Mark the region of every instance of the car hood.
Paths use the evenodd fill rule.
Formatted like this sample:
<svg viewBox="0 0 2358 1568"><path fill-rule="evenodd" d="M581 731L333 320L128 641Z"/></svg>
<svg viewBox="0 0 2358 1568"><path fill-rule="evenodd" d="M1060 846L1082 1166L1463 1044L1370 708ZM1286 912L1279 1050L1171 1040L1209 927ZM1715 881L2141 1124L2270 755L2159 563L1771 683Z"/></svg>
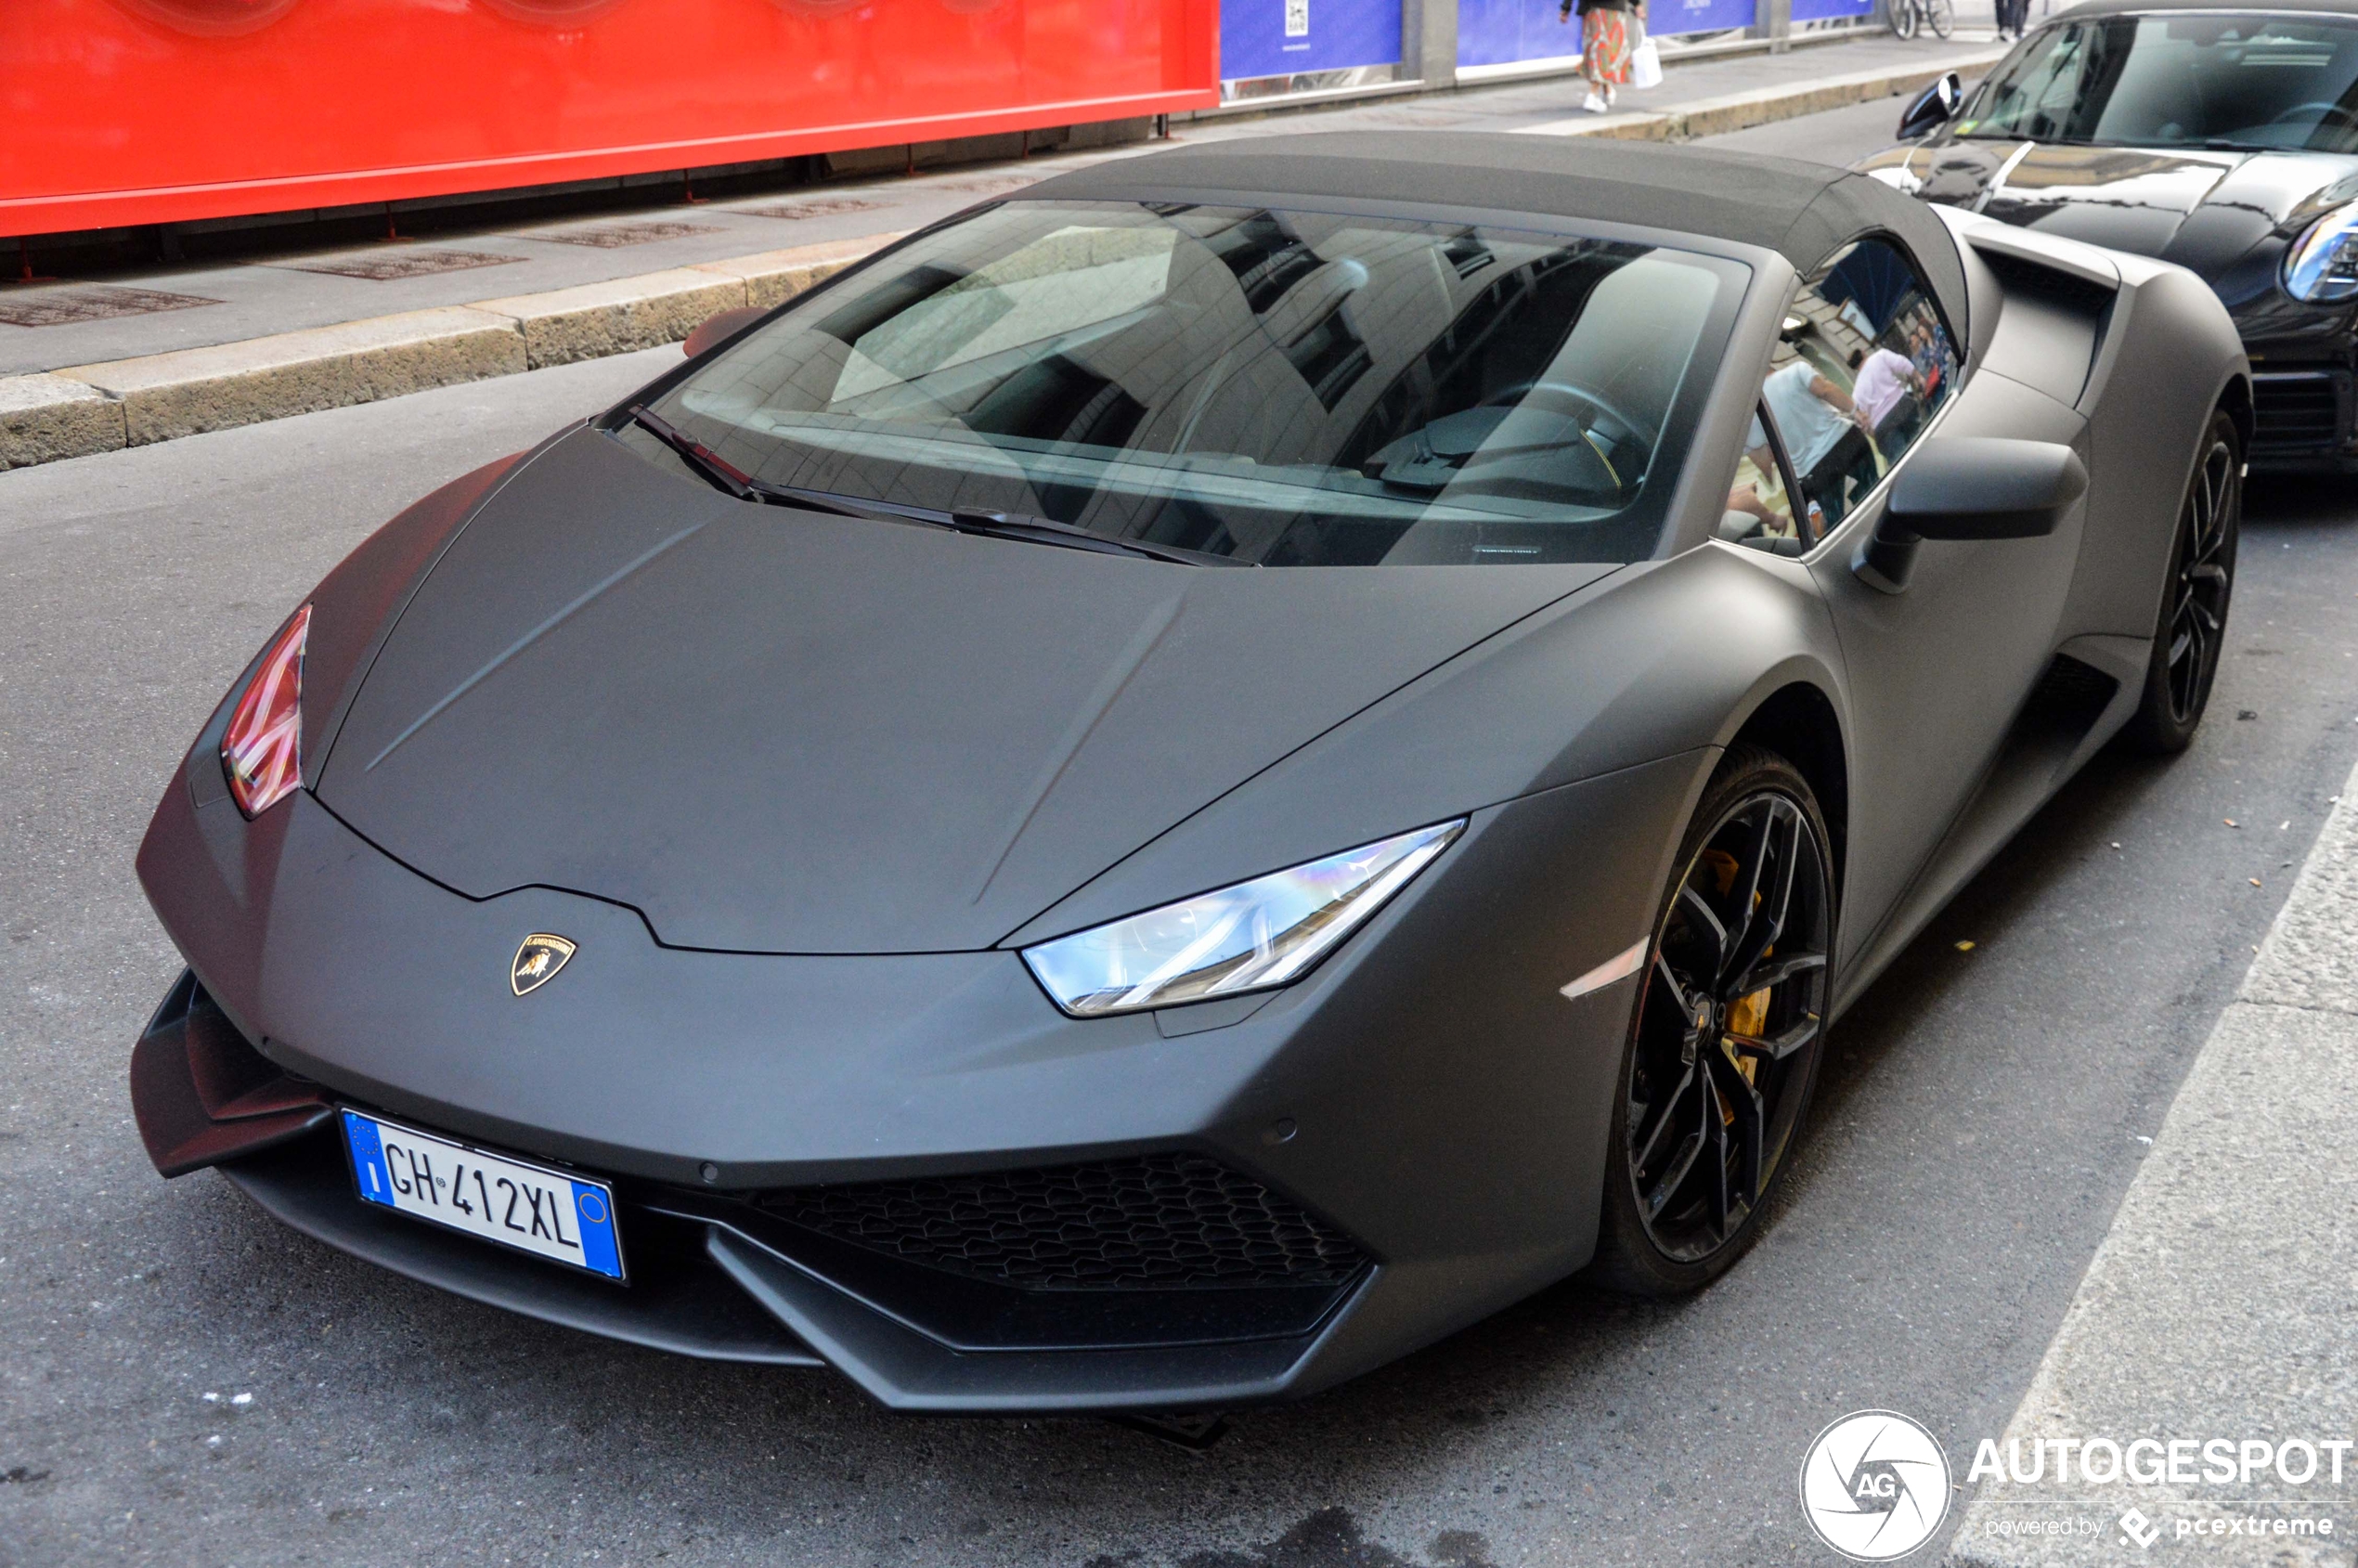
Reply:
<svg viewBox="0 0 2358 1568"><path fill-rule="evenodd" d="M475 898L539 884L632 905L667 945L785 952L939 952L985 948L1091 877L1305 742L1499 629L1613 570L1611 566L1205 569L741 503L660 470L590 429L553 446L485 504L417 591L359 688L314 784L321 802L378 846L432 878Z"/></svg>
<svg viewBox="0 0 2358 1568"><path fill-rule="evenodd" d="M2358 187L2358 159L2322 153L2142 149L1937 136L1924 144L1890 149L1859 167L1926 200L1964 207L2014 225L2183 265L2212 280L2256 244L2284 227L2300 223Z"/></svg>

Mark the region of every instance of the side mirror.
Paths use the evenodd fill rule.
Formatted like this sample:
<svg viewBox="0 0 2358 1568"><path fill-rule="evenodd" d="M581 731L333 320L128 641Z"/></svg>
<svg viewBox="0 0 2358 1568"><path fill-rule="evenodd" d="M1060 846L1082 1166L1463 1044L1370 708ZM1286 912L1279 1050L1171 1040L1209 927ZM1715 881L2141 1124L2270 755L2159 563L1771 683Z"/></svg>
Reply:
<svg viewBox="0 0 2358 1568"><path fill-rule="evenodd" d="M690 357L696 356L768 313L764 307L745 306L720 312L704 321L692 330L683 343L683 353Z"/></svg>
<svg viewBox="0 0 2358 1568"><path fill-rule="evenodd" d="M1932 438L1905 460L1873 533L1855 564L1858 575L1873 586L1895 594L1905 589L1919 545L1924 539L1971 541L2044 537L2052 534L2087 488L2086 468L2069 447L2041 441L1962 436Z"/></svg>
<svg viewBox="0 0 2358 1568"><path fill-rule="evenodd" d="M1897 134L1900 139L1911 139L1925 135L1954 118L1963 102L1963 91L1959 73L1950 71L1923 90L1907 107L1899 120Z"/></svg>

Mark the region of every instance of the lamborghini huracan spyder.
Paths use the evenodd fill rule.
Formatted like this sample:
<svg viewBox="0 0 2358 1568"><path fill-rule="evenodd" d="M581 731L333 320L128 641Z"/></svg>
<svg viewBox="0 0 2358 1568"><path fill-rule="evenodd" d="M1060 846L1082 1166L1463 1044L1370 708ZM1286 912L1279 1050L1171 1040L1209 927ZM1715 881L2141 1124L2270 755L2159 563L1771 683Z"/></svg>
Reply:
<svg viewBox="0 0 2358 1568"><path fill-rule="evenodd" d="M1066 175L920 231L772 312L710 322L680 367L613 408L447 485L396 516L317 585L237 680L163 793L137 870L187 967L134 1051L131 1089L148 1150L166 1176L212 1165L290 1226L395 1271L536 1318L703 1357L834 1367L896 1408L1199 1411L1310 1393L1403 1354L1575 1271L1642 1293L1699 1288L1745 1250L1800 1134L1832 1022L1974 871L2101 745L2183 749L2205 709L2232 587L2251 379L2226 311L2193 273L1921 203L1861 175L1630 142L1417 133L1184 149Z"/></svg>

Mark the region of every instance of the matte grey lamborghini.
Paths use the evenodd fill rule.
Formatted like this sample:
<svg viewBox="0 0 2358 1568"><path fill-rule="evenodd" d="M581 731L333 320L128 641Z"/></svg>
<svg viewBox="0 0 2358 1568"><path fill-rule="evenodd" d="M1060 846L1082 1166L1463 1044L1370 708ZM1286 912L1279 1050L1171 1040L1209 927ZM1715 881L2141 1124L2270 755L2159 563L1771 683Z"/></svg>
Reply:
<svg viewBox="0 0 2358 1568"><path fill-rule="evenodd" d="M708 1358L836 1367L890 1406L943 1410L1203 1410L1310 1393L1406 1353L1574 1271L1643 1293L1699 1288L1747 1247L1800 1135L1832 1020L2015 828L2107 741L2182 749L2205 709L2232 587L2251 380L2227 313L2191 272L1935 208L1838 170L1633 143L1423 134L1325 136L1176 150L1064 175L920 232L773 312L712 324L680 368L615 408L443 487L399 515L326 577L239 679L163 794L137 869L188 968L135 1048L131 1086L146 1146L167 1176L213 1165L289 1225L404 1275L542 1320Z"/></svg>

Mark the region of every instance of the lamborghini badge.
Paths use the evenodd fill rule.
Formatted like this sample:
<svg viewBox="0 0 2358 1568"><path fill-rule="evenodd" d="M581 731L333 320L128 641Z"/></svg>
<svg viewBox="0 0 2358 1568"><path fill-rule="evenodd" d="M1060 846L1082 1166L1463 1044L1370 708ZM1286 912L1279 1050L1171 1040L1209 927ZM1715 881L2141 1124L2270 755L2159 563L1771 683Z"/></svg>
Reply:
<svg viewBox="0 0 2358 1568"><path fill-rule="evenodd" d="M577 944L564 937L548 933L533 933L524 940L512 961L511 982L514 994L521 997L535 990L555 976L564 965L577 950Z"/></svg>

